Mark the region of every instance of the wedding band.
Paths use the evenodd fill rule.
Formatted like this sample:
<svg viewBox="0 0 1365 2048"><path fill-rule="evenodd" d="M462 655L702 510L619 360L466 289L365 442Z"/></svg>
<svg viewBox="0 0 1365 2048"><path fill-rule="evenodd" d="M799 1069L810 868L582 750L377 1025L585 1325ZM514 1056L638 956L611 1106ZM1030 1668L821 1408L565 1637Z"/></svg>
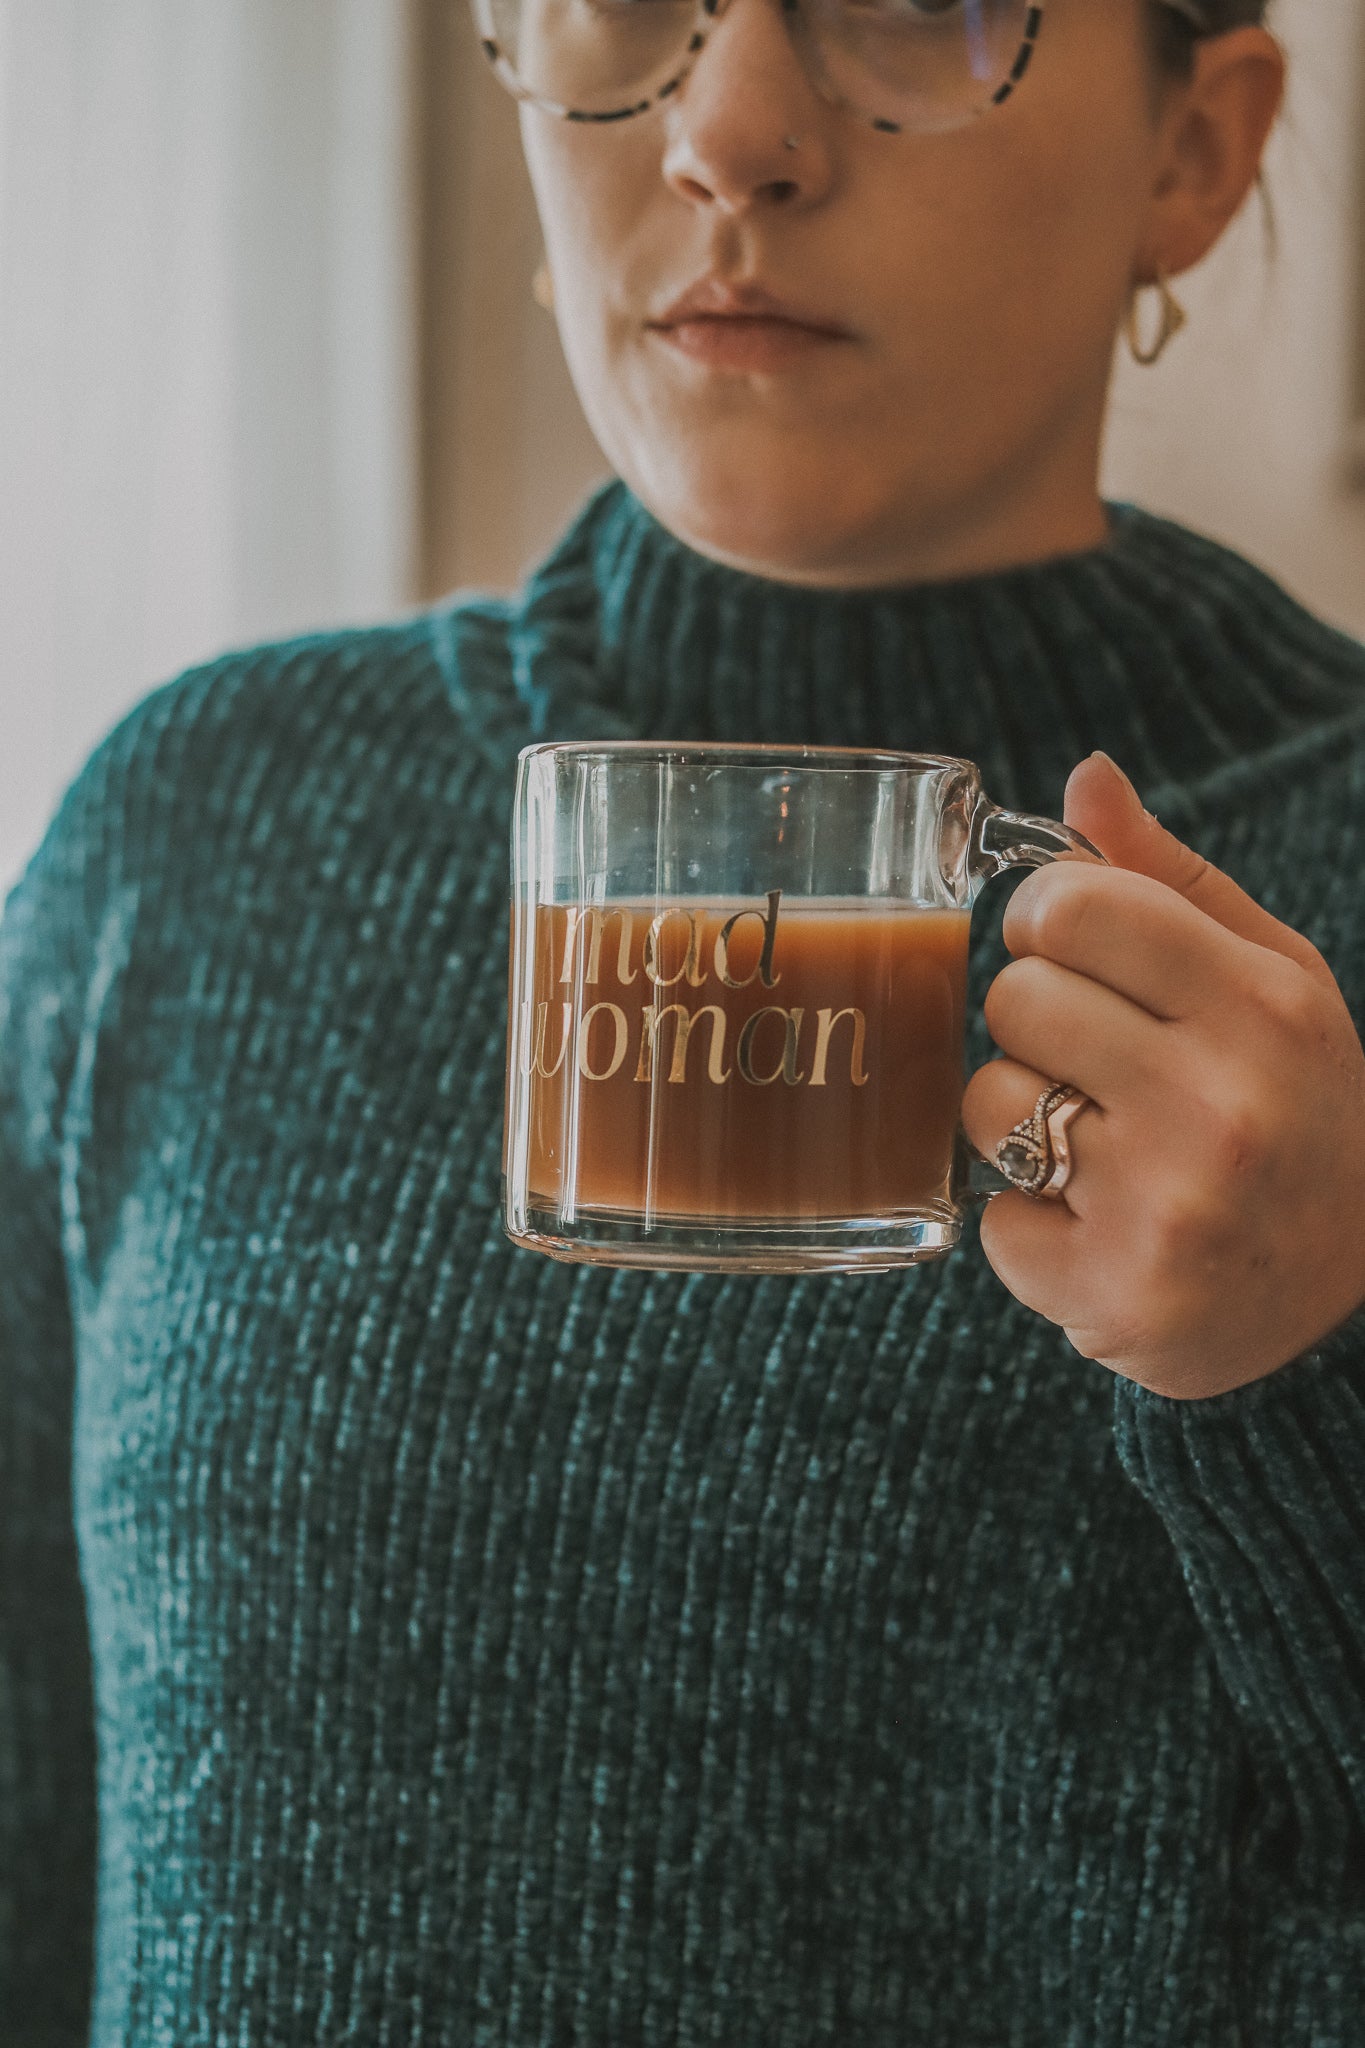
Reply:
<svg viewBox="0 0 1365 2048"><path fill-rule="evenodd" d="M1059 1199L1070 1176L1073 1161L1065 1128L1072 1118L1090 1103L1090 1098L1068 1084L1055 1082L1041 1093L1031 1116L1014 1125L996 1147L995 1163L1000 1173L1020 1191L1038 1198Z"/></svg>

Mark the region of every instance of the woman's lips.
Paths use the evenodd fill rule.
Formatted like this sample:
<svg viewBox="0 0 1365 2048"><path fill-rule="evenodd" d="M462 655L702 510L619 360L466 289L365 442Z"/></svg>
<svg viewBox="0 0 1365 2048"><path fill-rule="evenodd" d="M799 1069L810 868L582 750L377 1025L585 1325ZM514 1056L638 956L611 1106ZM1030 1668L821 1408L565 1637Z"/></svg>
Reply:
<svg viewBox="0 0 1365 2048"><path fill-rule="evenodd" d="M769 316L709 315L686 319L670 326L654 326L650 330L691 358L719 369L770 370L801 362L819 349L846 341L849 337Z"/></svg>

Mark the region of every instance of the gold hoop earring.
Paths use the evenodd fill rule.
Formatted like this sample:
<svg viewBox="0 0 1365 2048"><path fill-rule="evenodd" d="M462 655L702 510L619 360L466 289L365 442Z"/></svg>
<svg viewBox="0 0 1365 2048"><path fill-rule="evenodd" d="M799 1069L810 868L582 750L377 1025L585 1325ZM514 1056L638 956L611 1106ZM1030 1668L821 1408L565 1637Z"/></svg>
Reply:
<svg viewBox="0 0 1365 2048"><path fill-rule="evenodd" d="M538 303L547 310L552 311L554 307L553 281L547 263L542 262L534 274L532 281L532 293Z"/></svg>
<svg viewBox="0 0 1365 2048"><path fill-rule="evenodd" d="M1160 319L1158 331L1150 350L1143 350L1138 331L1138 301L1143 285L1135 285L1130 300L1127 319L1127 337L1130 350L1136 362L1144 366L1156 363L1169 342L1187 322L1187 314L1171 291L1165 272L1158 266L1154 282L1160 294Z"/></svg>

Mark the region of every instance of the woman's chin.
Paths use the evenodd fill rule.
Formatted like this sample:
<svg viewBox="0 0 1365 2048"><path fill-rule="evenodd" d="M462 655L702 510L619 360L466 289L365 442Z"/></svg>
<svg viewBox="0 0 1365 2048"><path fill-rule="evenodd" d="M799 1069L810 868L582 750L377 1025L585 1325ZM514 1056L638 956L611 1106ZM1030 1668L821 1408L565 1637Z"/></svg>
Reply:
<svg viewBox="0 0 1365 2048"><path fill-rule="evenodd" d="M837 465L825 460L795 467L781 455L736 474L730 465L715 471L694 463L672 461L660 475L648 462L638 478L623 471L626 481L661 523L693 549L728 566L758 575L796 582L838 584L846 580L847 564L865 557L870 527L876 523L873 505L848 503L839 488Z"/></svg>

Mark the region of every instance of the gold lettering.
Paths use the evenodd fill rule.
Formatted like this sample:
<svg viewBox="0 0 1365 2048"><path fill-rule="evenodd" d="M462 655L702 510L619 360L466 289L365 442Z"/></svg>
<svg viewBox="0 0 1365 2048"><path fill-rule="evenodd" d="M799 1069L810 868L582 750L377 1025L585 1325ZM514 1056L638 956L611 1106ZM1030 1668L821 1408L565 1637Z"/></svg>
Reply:
<svg viewBox="0 0 1365 2048"><path fill-rule="evenodd" d="M676 984L685 973L689 983L696 988L705 981L705 970L698 972L698 914L675 905L666 908L655 916L648 927L643 948L643 973L656 986L664 987ZM666 976L659 971L657 964L659 936L666 921L670 916L683 916L688 920L689 930L688 946L685 960L676 973Z"/></svg>
<svg viewBox="0 0 1365 2048"><path fill-rule="evenodd" d="M586 1079L599 1081L611 1078L617 1071L625 1058L628 1036L628 1027L624 1011L616 1004L609 1002L598 1002L584 1012L578 1027L576 1060L579 1073ZM601 1073L593 1070L588 1055L588 1037L592 1020L600 1012L608 1012L612 1018L615 1038L613 1054L609 1064Z"/></svg>
<svg viewBox="0 0 1365 2048"><path fill-rule="evenodd" d="M812 1087L826 1085L826 1063L833 1027L843 1016L853 1018L853 1034L850 1061L850 1079L853 1086L863 1086L869 1077L863 1069L865 1026L864 1012L858 1007L843 1008L835 1012L826 1006L817 1010L817 1037L810 1083Z"/></svg>
<svg viewBox="0 0 1365 2048"><path fill-rule="evenodd" d="M726 986L738 988L748 986L758 974L767 987L772 988L781 977L771 971L779 902L781 890L770 890L766 896L768 910L766 914L753 909L739 911L726 921L717 936L714 949L715 972ZM760 919L765 935L759 962L743 980L733 978L729 972L729 944L736 925L744 918L751 915Z"/></svg>
<svg viewBox="0 0 1365 2048"><path fill-rule="evenodd" d="M787 1009L778 1006L767 1006L754 1013L747 1019L740 1032L736 1050L736 1061L743 1078L758 1085L767 1085L776 1080L780 1074L787 1085L796 1085L805 1077L796 1070L798 1039L804 1012L802 1005ZM761 1020L770 1014L785 1020L784 1048L780 1064L768 1075L762 1076L755 1070L752 1051L754 1037Z"/></svg>
<svg viewBox="0 0 1365 2048"><path fill-rule="evenodd" d="M622 986L633 982L636 970L630 963L633 920L632 912L622 905L605 910L594 907L586 911L580 906L569 906L566 913L565 937L560 982L567 982L571 976L574 948L586 914L588 935L586 947L586 983L597 984L599 980L602 943L607 921L613 917L620 918L616 979Z"/></svg>
<svg viewBox="0 0 1365 2048"><path fill-rule="evenodd" d="M664 1018L670 1015L677 1016L668 1081L676 1084L685 1080L687 1053L692 1029L704 1016L712 1019L708 1056L707 1078L714 1083L724 1083L730 1076L730 1069L721 1070L727 1024L726 1015L720 1005L707 1005L690 1014L682 1003L673 1003L660 1010L643 1010L640 1051L635 1080L652 1082L654 1076L654 1057L658 1030Z"/></svg>
<svg viewBox="0 0 1365 2048"><path fill-rule="evenodd" d="M563 1012L563 1028L559 1053L553 1068L545 1065L545 1045L549 1004L543 1000L536 1005L533 1032L531 1014L532 1005L529 999L524 1003L525 1025L522 1038L522 1069L528 1076L538 1074L547 1079L555 1077L563 1063L569 1042L571 1009L568 1002L558 1006Z"/></svg>

